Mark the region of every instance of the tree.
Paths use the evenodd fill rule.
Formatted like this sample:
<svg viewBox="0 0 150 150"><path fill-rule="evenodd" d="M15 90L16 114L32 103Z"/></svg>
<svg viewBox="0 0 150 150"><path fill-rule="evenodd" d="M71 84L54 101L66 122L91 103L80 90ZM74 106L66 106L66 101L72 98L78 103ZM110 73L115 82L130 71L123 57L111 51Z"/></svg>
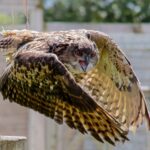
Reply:
<svg viewBox="0 0 150 150"><path fill-rule="evenodd" d="M45 15L45 21L62 21L87 22L150 22L150 1L148 0L97 0L55 0L51 6L47 8L44 9Z"/></svg>

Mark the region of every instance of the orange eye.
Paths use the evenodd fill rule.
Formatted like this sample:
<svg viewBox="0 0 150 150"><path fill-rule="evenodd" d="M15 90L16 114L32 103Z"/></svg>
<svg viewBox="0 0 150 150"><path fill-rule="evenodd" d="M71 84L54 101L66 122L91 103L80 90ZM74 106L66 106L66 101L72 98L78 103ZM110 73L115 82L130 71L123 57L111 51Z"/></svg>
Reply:
<svg viewBox="0 0 150 150"><path fill-rule="evenodd" d="M83 52L78 50L78 51L75 52L75 54L79 56L83 56Z"/></svg>
<svg viewBox="0 0 150 150"><path fill-rule="evenodd" d="M91 57L95 57L96 55L95 51L94 53L93 51L91 54Z"/></svg>

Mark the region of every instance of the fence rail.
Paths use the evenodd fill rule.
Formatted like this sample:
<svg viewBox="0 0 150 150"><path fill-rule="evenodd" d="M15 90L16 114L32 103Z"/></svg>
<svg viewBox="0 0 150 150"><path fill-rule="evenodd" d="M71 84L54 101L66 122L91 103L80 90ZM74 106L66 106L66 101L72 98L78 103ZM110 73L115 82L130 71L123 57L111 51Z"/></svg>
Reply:
<svg viewBox="0 0 150 150"><path fill-rule="evenodd" d="M0 150L25 150L26 148L26 138L25 137L17 136L0 136Z"/></svg>

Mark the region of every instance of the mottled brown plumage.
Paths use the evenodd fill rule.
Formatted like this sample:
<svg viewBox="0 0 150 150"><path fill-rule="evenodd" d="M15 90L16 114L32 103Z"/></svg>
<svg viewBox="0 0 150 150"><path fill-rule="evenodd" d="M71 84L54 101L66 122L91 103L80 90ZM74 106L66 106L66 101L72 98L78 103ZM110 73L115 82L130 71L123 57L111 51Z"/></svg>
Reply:
<svg viewBox="0 0 150 150"><path fill-rule="evenodd" d="M122 141L127 140L126 136L129 130L129 129L134 130L146 119L149 127L150 127L150 121L143 94L140 88L139 83L134 73L128 60L120 49L110 37L101 32L84 30L75 30L44 33L26 30L16 31L18 30L1 32L2 37L0 40L0 48L7 52L6 57L9 62L9 64L0 79L0 89L4 99L8 98L9 100L33 109L53 119L60 124L66 122L69 127L77 129L82 133L89 133L98 140L102 142L105 140L114 145L116 141Z"/></svg>

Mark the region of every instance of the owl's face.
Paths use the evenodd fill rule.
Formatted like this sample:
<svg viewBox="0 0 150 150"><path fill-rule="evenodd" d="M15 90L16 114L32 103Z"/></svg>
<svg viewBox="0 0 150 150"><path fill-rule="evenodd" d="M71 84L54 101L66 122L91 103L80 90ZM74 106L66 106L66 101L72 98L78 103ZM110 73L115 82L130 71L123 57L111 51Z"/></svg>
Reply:
<svg viewBox="0 0 150 150"><path fill-rule="evenodd" d="M65 51L63 55L64 56L59 56L60 59L65 65L69 70L71 72L76 74L81 73L85 73L92 69L93 68L94 68L98 61L99 57L98 49L96 48L95 44L90 45L89 47L88 43L86 47L86 45L82 45L81 48L78 44L78 47L74 46L72 46Z"/></svg>

